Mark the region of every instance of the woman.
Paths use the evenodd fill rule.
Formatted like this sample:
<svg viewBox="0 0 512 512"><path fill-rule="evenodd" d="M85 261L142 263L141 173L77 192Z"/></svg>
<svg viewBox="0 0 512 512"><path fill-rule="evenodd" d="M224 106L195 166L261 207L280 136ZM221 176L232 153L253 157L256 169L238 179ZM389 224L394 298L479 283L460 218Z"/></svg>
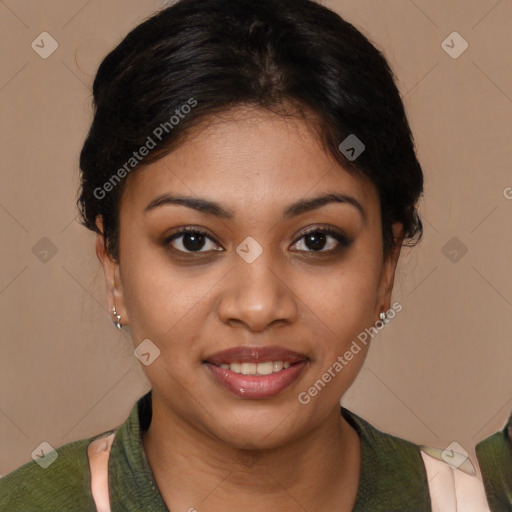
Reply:
<svg viewBox="0 0 512 512"><path fill-rule="evenodd" d="M79 203L84 225L97 233L96 249L105 273L109 309L118 328L129 325L135 351L152 386L119 429L59 447L56 460L43 471L34 461L16 470L0 481L0 510L136 510L431 511L428 481L419 446L381 432L338 403L361 369L371 340L403 306L390 300L401 245L413 245L421 236L422 226L415 207L423 189L423 177L402 103L387 61L358 30L328 9L309 0L182 0L137 26L102 62L94 82L95 116L81 155L82 186Z"/></svg>

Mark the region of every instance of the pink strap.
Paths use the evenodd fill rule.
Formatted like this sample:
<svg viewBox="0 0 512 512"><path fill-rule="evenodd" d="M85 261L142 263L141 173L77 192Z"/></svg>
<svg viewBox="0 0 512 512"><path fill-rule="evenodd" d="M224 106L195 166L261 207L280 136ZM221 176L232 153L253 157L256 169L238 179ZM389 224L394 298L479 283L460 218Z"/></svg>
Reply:
<svg viewBox="0 0 512 512"><path fill-rule="evenodd" d="M426 470L433 512L491 512L487 501L484 486L482 480L475 475L471 475L460 469L452 466L446 463L440 458L434 454L427 454L422 449L421 454Z"/></svg>
<svg viewBox="0 0 512 512"><path fill-rule="evenodd" d="M431 500L432 512L457 512L457 498L455 493L453 472L450 466L442 461L431 456L422 451L421 454L426 470Z"/></svg>
<svg viewBox="0 0 512 512"><path fill-rule="evenodd" d="M98 512L111 512L110 505L108 482L108 461L111 447L115 436L115 432L110 435L98 438L92 441L89 445L87 451L91 476L91 492Z"/></svg>

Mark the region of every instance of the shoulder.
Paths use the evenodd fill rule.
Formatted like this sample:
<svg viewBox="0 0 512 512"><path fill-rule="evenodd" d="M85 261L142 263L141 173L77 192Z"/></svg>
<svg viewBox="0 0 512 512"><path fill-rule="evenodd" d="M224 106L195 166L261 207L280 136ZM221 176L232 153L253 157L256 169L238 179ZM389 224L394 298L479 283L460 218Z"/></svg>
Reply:
<svg viewBox="0 0 512 512"><path fill-rule="evenodd" d="M52 512L76 510L85 511L95 509L90 490L90 478L87 448L91 441L106 434L106 432L89 438L71 442L61 446L52 452L45 453L37 460L32 460L9 473L0 479L0 512L18 512L27 511Z"/></svg>
<svg viewBox="0 0 512 512"><path fill-rule="evenodd" d="M362 463L360 483L360 487L355 509L357 512L366 510L404 512L412 510L416 512L431 512L430 496L426 471L419 446L409 441L381 431L354 413L342 407L342 415L357 432L361 440Z"/></svg>
<svg viewBox="0 0 512 512"><path fill-rule="evenodd" d="M512 414L503 430L502 430L479 442L476 447L476 451L478 458L486 463L492 463L492 461L497 460L507 463L512 467Z"/></svg>
<svg viewBox="0 0 512 512"><path fill-rule="evenodd" d="M365 420L354 413L342 408L342 413L347 420L357 431L363 443L367 445L369 455L371 455L372 461L380 466L388 466L397 464L410 466L424 470L421 454L420 447L412 442L381 431Z"/></svg>
<svg viewBox="0 0 512 512"><path fill-rule="evenodd" d="M502 510L505 505L510 509L512 502L512 414L504 428L504 429L494 434L478 443L475 449L482 475L485 488L489 501L492 506L492 510Z"/></svg>

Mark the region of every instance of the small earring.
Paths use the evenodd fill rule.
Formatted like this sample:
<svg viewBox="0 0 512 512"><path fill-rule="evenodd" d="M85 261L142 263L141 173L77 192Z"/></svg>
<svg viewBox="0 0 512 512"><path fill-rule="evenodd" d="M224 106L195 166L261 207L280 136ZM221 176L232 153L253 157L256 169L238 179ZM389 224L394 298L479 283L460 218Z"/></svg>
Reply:
<svg viewBox="0 0 512 512"><path fill-rule="evenodd" d="M122 329L122 326L120 322L122 316L117 313L115 305L114 305L112 310L115 318L115 320L113 320L114 325L119 329Z"/></svg>
<svg viewBox="0 0 512 512"><path fill-rule="evenodd" d="M390 320L385 312L381 312L379 316L380 316L380 318L384 324L384 325L388 324Z"/></svg>

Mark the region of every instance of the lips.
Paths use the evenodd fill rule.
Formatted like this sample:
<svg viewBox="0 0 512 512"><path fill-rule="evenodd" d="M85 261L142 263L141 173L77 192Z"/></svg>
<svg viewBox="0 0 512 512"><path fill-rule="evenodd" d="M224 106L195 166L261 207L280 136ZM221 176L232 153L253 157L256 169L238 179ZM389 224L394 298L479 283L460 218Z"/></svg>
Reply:
<svg viewBox="0 0 512 512"><path fill-rule="evenodd" d="M208 357L204 362L210 376L225 389L238 397L248 399L266 399L277 395L296 381L308 363L309 359L306 355L277 346L257 347L240 346L216 353ZM258 363L266 363L271 362L278 365L271 374L243 374L238 371L232 371L232 369L248 366L262 368Z"/></svg>
<svg viewBox="0 0 512 512"><path fill-rule="evenodd" d="M292 364L307 360L308 358L306 355L277 346L255 347L239 346L216 353L206 358L206 362L219 366L222 364L227 364L239 362L260 363L271 361L279 361L288 362Z"/></svg>

